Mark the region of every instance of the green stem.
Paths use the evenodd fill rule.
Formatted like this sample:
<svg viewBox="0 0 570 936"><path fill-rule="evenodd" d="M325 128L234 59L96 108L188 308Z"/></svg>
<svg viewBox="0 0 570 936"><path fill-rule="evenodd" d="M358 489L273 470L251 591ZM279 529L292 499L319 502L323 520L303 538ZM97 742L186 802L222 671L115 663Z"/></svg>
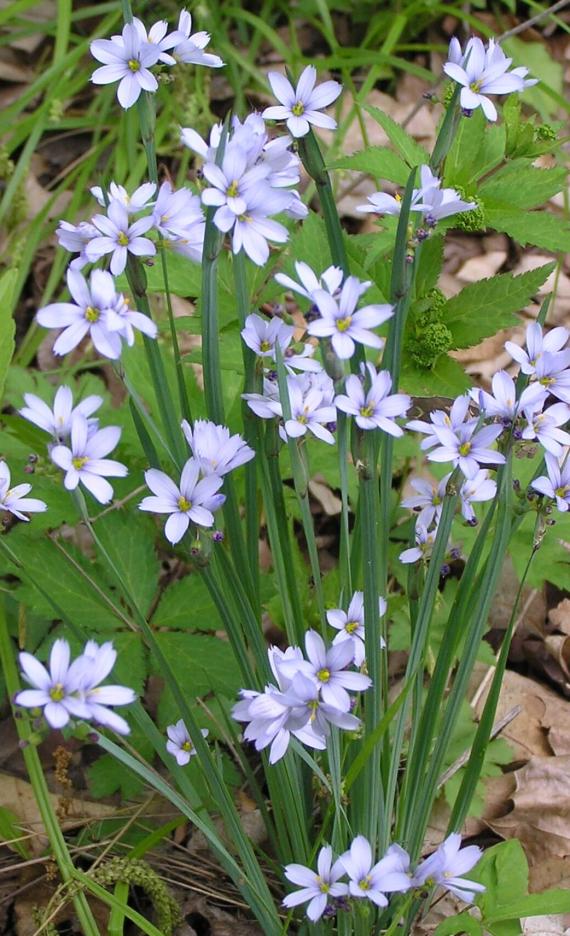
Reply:
<svg viewBox="0 0 570 936"><path fill-rule="evenodd" d="M413 635L404 682L406 684L414 679L422 666L436 594L440 579L441 568L446 552L458 495L456 487L458 474L457 468L449 480L438 527L430 559L425 584L419 604L415 630ZM385 851L390 841L398 776L410 699L408 694L398 716L391 751L391 758L386 797L387 805L387 820L383 830L381 851Z"/></svg>
<svg viewBox="0 0 570 936"><path fill-rule="evenodd" d="M308 134L299 140L299 155L308 174L315 182L324 218L333 264L341 268L345 276L349 275L350 271L348 258L344 241L344 236L329 175L327 170L316 137L311 129Z"/></svg>
<svg viewBox="0 0 570 936"><path fill-rule="evenodd" d="M300 508L301 516L310 563L321 623L321 627L325 630L325 609L318 553L315 536L313 520L308 494L309 469L306 457L306 453L302 453L301 444L296 439L287 437L287 443L291 461L295 490ZM277 342L275 348L280 400L283 412L283 419L284 423L291 418L291 412L287 378L280 347Z"/></svg>
<svg viewBox="0 0 570 936"><path fill-rule="evenodd" d="M497 525L488 558L480 577L474 584L472 594L472 617L467 616L462 622L467 634L454 682L446 703L443 719L431 757L426 778L415 801L408 804L412 814L410 821L410 841L408 849L413 860L419 852L432 805L437 791L437 784L444 758L459 714L483 635L492 601L501 572L504 558L510 537L512 523L511 500L511 456L507 455L507 463L503 468L497 494L498 508Z"/></svg>
<svg viewBox="0 0 570 936"><path fill-rule="evenodd" d="M185 460L184 442L183 438L170 394L166 371L159 344L156 340L143 336L146 355L152 381L163 426L178 469L180 469ZM151 311L146 290L146 277L143 265L140 261L129 254L126 273L130 288L133 294L137 308L151 318Z"/></svg>
<svg viewBox="0 0 570 936"><path fill-rule="evenodd" d="M365 696L365 739L374 733L377 725L382 719L388 706L388 693L386 659L386 650L381 648L381 628L379 611L378 568L379 514L377 464L378 441L375 437L376 432L364 432L363 444L364 452L360 483L360 509L362 513L363 564L364 570L364 609L366 661L372 685ZM365 833L372 843L376 843L379 829L386 825L384 790L381 780L381 746L378 742L371 751L362 779L361 797L365 807Z"/></svg>
<svg viewBox="0 0 570 936"><path fill-rule="evenodd" d="M259 516L257 484L257 457L245 465L245 475L246 543L253 588L252 592L255 596L259 596ZM250 311L250 307L244 251L240 250L233 258L234 279L236 290L238 316L241 327L245 327L245 323ZM249 393L261 392L261 375L256 372L256 354L241 341L245 375L244 392ZM257 420L246 400L242 400L242 414L245 440L256 453L259 448L259 429Z"/></svg>
<svg viewBox="0 0 570 936"><path fill-rule="evenodd" d="M58 821L51 804L49 793L37 749L31 741L27 718L15 719L19 737L23 744L23 756L40 814L64 884L69 886L74 878L74 866ZM8 696L12 698L20 689L18 673L13 654L12 644L10 638L3 599L0 599L0 658L4 674ZM100 936L99 930L88 903L84 894L80 892L73 895L73 904L85 936Z"/></svg>
<svg viewBox="0 0 570 936"><path fill-rule="evenodd" d="M503 639L492 682L472 747L470 757L465 769L463 780L452 810L448 828L449 832L460 830L467 815L482 771L485 753L491 737L515 624L522 594L532 562L541 544L542 537L539 531L542 518L539 513L536 523L531 552L522 576L512 609L510 620Z"/></svg>

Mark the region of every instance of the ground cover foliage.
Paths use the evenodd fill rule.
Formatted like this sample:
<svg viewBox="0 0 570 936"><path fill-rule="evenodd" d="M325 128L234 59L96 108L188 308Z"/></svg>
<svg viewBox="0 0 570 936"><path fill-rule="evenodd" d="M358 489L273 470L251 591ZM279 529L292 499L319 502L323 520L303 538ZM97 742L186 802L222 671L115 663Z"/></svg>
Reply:
<svg viewBox="0 0 570 936"><path fill-rule="evenodd" d="M551 208L566 190L560 73L538 33L529 44L508 36L502 46L520 72L509 96L498 98L498 120L478 106L467 108L459 85L430 69L425 38L445 11L430 4L369 13L359 6L358 46L339 36L351 10L320 4L292 12L267 2L261 10L192 10L194 28L212 32L211 53L182 18L173 44L148 54L158 93L116 102L116 84L93 93L85 90L98 63L92 40L120 34L133 13L153 22L156 11L110 4L96 11L60 3L57 19L43 26L15 18L17 40L40 34L54 62L31 79L6 107L2 213L10 253L0 284L6 338L0 351L4 523L0 551L5 706L20 692L14 711L33 804L24 816L11 801L1 810L2 833L13 856L53 855L60 882L33 908L38 929L68 917L81 933L171 932L204 918L173 897L151 863L157 848L180 846L182 822L192 829L192 875L213 866L235 921L211 916L212 933L244 920L247 932L521 933L524 918L569 913L563 825L543 823L528 809L534 791L546 789L569 755L565 718L524 709L537 738L515 729L521 701L536 691L515 681L525 679L505 667L514 634L512 658L529 661L566 693L568 588L567 333L557 310L570 229L566 212ZM272 91L282 107L287 90L259 60L283 62L293 85L314 60L322 81L337 81L314 120L319 131L292 124L286 141ZM501 263L446 289L446 256L455 236L507 244L528 265ZM378 89L402 72L436 91L422 142L391 116ZM42 188L38 213L27 179L43 143L86 135L77 157ZM59 822L80 808L71 795L76 778L92 799L136 806L129 819L98 811L100 826L60 833ZM72 240L80 229L58 226L60 245L87 250L85 261L113 274L95 284L89 267L64 275L72 257L45 245L62 213L70 225L96 217L83 242ZM156 180L130 208L144 243L131 252L120 238L131 222L110 208L121 183L130 195ZM466 24L488 39L517 21L508 3L493 22L467 11ZM486 92L473 45L454 64L466 69L474 95ZM484 340L507 355L485 373L468 356ZM38 398L50 407L97 398L84 415L40 412ZM41 817L49 837L31 847L20 829ZM532 628L524 616L547 582L551 591ZM38 255L50 258L40 291L29 291ZM533 880L533 864L546 857L557 862L550 877ZM68 341L44 329L82 321ZM298 85L292 118L312 111ZM242 125L254 94L258 114L269 106L266 127L259 115ZM51 665L41 686L31 656ZM47 794L53 756L59 801ZM305 886L308 920L291 891ZM505 618L498 624L497 594L507 591ZM472 837L461 859L453 833ZM180 10L163 9L175 30ZM227 162L241 147L245 165Z"/></svg>

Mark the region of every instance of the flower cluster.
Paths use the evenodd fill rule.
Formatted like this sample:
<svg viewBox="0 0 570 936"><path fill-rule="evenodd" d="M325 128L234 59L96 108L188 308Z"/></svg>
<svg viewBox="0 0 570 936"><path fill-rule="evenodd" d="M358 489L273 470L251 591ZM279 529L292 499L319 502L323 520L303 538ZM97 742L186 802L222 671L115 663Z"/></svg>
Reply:
<svg viewBox="0 0 570 936"><path fill-rule="evenodd" d="M321 848L317 857L317 870L298 864L286 865L285 878L301 888L284 897L283 905L288 908L307 903L306 916L314 923L324 915L333 916L339 908L346 909L348 899L367 900L382 908L388 905L387 894L417 890L438 885L451 892L465 902L472 902L476 892L483 892L486 888L478 882L462 878L479 862L482 852L477 846L461 847L461 836L454 832L430 856L419 864L414 872L410 872L410 858L406 851L397 844L391 845L381 859L375 863L370 842L362 834L356 837L348 850L333 862L333 850L328 845Z"/></svg>
<svg viewBox="0 0 570 936"><path fill-rule="evenodd" d="M110 673L116 661L117 653L110 641L99 646L95 641L88 641L82 654L71 663L70 646L66 640L59 638L52 645L48 669L30 653L22 652L19 657L23 678L34 688L21 691L15 697L16 704L26 708L43 710L43 715L50 728L60 729L69 723L70 719L92 721L125 736L130 730L126 721L110 707L131 704L137 696L132 689L117 685L100 685Z"/></svg>
<svg viewBox="0 0 570 936"><path fill-rule="evenodd" d="M292 736L310 748L325 750L331 724L345 730L356 730L361 724L359 718L350 713L353 706L349 692L362 692L371 686L371 680L364 674L348 668L355 661L355 650L351 640L338 640L329 648L318 633L310 629L305 636L305 658L299 647L290 647L284 652L273 646L268 651L269 663L277 684L268 684L263 691L241 690L241 699L234 707L232 713L235 720L248 723L244 733L244 739L254 742L256 750L262 750L270 745L269 762L273 764L286 754Z"/></svg>
<svg viewBox="0 0 570 936"><path fill-rule="evenodd" d="M106 478L111 477L124 477L128 474L126 466L115 460L106 457L118 444L121 434L121 427L111 426L100 429L98 419L91 416L102 404L102 398L95 395L90 396L74 407L72 392L68 386L61 386L56 393L52 410L39 398L33 394L25 394L26 406L19 411L22 416L51 435L52 441L47 448L52 462L65 472L64 485L70 491L75 490L81 483L102 505L110 502L113 496L113 488Z"/></svg>
<svg viewBox="0 0 570 936"><path fill-rule="evenodd" d="M441 188L441 180L435 176L429 166L423 164L420 168L420 174L421 186L413 190L410 211L421 214L423 223L429 228L433 228L438 221L466 211L476 209L476 203L463 201L458 192L452 188ZM400 195L395 196L382 192L377 192L367 197L370 204L358 206L358 210L365 213L387 214L397 216L401 213L402 199Z"/></svg>
<svg viewBox="0 0 570 936"><path fill-rule="evenodd" d="M527 79L528 68L524 67L513 68L509 73L513 58L508 58L495 40L490 38L486 49L481 39L474 37L468 40L464 52L455 36L450 42L447 61L443 66L445 74L461 86L460 100L462 108L469 114L480 106L487 120L494 122L497 118L497 111L488 94L507 94L521 91L537 83L537 79Z"/></svg>
<svg viewBox="0 0 570 936"><path fill-rule="evenodd" d="M135 18L124 26L121 35L112 36L110 40L98 39L92 42L90 47L93 58L104 64L95 70L91 78L93 83L102 85L118 82L117 98L122 108L129 109L138 99L142 91L156 92L158 85L157 79L150 69L159 63L171 66L178 62L197 64L209 67L220 67L224 64L218 56L204 52L210 38L206 32L191 33L192 24L191 15L184 9L180 15L177 29L168 34L168 24L164 21L157 21L148 32L140 19Z"/></svg>
<svg viewBox="0 0 570 936"><path fill-rule="evenodd" d="M182 128L180 141L204 160L202 172L207 184L202 193L202 204L215 208L214 223L220 231L231 236L232 251L237 254L242 250L256 265L263 266L269 257L269 242L284 243L288 238L287 228L272 217L282 213L295 218L306 217L307 211L294 187L300 180L300 159L291 149L292 139L288 136L270 140L262 117L255 113L249 115L242 123L237 117L233 118L230 132L226 136L222 154L218 152L223 131L220 124L213 128L208 144L191 128Z"/></svg>
<svg viewBox="0 0 570 936"><path fill-rule="evenodd" d="M59 355L68 354L88 335L98 353L115 361L121 356L123 342L130 346L134 343L134 328L153 340L157 335L157 325L146 315L130 307L129 301L117 288L114 278L124 273L129 258L150 258L156 255L156 242L197 262L201 261L205 224L200 198L185 187L175 191L167 180L157 189L156 183L144 183L131 194L122 186L111 181L107 192L100 187L92 187L91 194L106 211L76 225L61 221L57 230L59 244L77 256L70 264L67 274L67 285L73 301L52 303L40 309L36 317L39 324L47 328L64 329L54 343L54 352ZM96 263L103 259L109 262L109 270L92 269L88 282L80 272L85 265Z"/></svg>
<svg viewBox="0 0 570 936"><path fill-rule="evenodd" d="M525 349L508 340L505 346L511 356L520 366L525 385L518 389L517 384L506 371L498 371L492 378L492 393L475 388L455 400L449 413L439 410L431 412L429 421L411 420L406 427L424 435L421 445L429 461L449 463L463 474L464 479L459 488L460 510L467 523L477 523L472 504L493 499L498 489L486 466L498 467L505 462L505 454L490 447L494 442L509 438L519 445L537 441L545 451L547 474L534 480L531 486L540 493L554 500L560 510L568 510L570 490L565 451L570 445L570 433L564 428L570 420L570 350L566 348L570 332L561 326L545 334L539 324L533 323L527 328ZM449 472L436 486L423 479L412 479L411 484L416 494L402 500L402 506L417 511L416 545L400 553L401 562L414 562L429 555L435 537L447 486L451 476Z"/></svg>
<svg viewBox="0 0 570 936"><path fill-rule="evenodd" d="M145 472L145 480L153 495L144 498L138 507L143 511L169 515L165 525L165 537L174 545L180 541L186 533L191 523L196 527L209 528L214 525L214 512L225 503L225 494L219 493L224 475L252 459L255 453L237 434L232 436L227 428L204 420L197 420L192 429L186 420L181 425L192 454L183 467L179 484L175 483L165 472L152 468Z"/></svg>

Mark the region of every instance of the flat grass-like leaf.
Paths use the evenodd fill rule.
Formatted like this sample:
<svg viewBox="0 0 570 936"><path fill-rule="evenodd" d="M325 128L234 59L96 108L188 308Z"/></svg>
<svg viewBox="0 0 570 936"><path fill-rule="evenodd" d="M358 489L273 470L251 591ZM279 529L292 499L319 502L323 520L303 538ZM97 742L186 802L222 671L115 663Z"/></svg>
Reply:
<svg viewBox="0 0 570 936"><path fill-rule="evenodd" d="M542 211L531 212L515 208L485 208L485 221L488 227L502 233L508 234L522 246L533 245L556 253L570 251L570 225L562 218L550 213Z"/></svg>
<svg viewBox="0 0 570 936"><path fill-rule="evenodd" d="M14 338L15 332L15 322L12 314L13 310L13 294L18 272L15 268L6 271L0 279L0 333L1 337L0 342L0 398L3 393L5 381L15 346Z"/></svg>
<svg viewBox="0 0 570 936"><path fill-rule="evenodd" d="M550 263L517 276L510 273L502 274L470 284L446 302L441 311L441 319L453 334L454 348L466 348L474 345L484 338L517 322L514 314L524 308L555 267Z"/></svg>

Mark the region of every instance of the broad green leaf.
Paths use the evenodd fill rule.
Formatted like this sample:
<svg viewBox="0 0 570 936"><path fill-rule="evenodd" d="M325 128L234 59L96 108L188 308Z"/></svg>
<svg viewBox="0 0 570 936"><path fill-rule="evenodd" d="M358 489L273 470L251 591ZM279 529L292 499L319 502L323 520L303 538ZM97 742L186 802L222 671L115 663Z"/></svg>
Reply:
<svg viewBox="0 0 570 936"><path fill-rule="evenodd" d="M441 311L441 319L452 332L455 348L471 347L484 338L516 322L513 314L524 308L555 267L552 262L517 276L510 273L502 274L470 284L446 302Z"/></svg>
<svg viewBox="0 0 570 936"><path fill-rule="evenodd" d="M479 108L468 118L462 118L459 124L457 135L445 162L444 173L445 185L464 189L470 194L474 194L474 183L502 161L505 149L506 133L503 125L489 125Z"/></svg>
<svg viewBox="0 0 570 936"><path fill-rule="evenodd" d="M471 915L469 911L465 910L459 914L449 917L437 926L434 936L459 936L459 934L466 934L466 936L484 936L484 930L480 922Z"/></svg>
<svg viewBox="0 0 570 936"><path fill-rule="evenodd" d="M365 105L364 108L382 128L395 148L410 168L420 165L429 163L429 155L426 150L395 121L386 113L374 106Z"/></svg>
<svg viewBox="0 0 570 936"><path fill-rule="evenodd" d="M219 617L205 585L198 574L190 574L168 586L161 598L157 608L152 618L152 624L154 628L168 630L184 630L209 631L219 629L221 625Z"/></svg>
<svg viewBox="0 0 570 936"><path fill-rule="evenodd" d="M0 278L0 399L2 396L5 382L15 346L14 338L15 332L15 322L13 316L13 294L18 275L18 271L14 268L5 272Z"/></svg>
<svg viewBox="0 0 570 936"><path fill-rule="evenodd" d="M415 396L421 397L440 396L454 398L465 391L471 386L471 382L458 362L444 354L438 358L432 368L419 368L405 353L400 382L401 390Z"/></svg>
<svg viewBox="0 0 570 936"><path fill-rule="evenodd" d="M22 841L18 841L18 839L26 839L26 835L24 827L20 822L18 816L7 807L0 806L0 838L7 848L15 852L24 860L30 860L32 856L27 846L26 840Z"/></svg>
<svg viewBox="0 0 570 936"><path fill-rule="evenodd" d="M552 889L539 894L526 895L509 904L498 904L488 920L489 925L503 921L525 917L543 916L559 914L565 914L570 912L570 890Z"/></svg>
<svg viewBox="0 0 570 936"><path fill-rule="evenodd" d="M214 692L224 696L233 697L240 687L240 676L229 642L213 636L160 632L156 635L161 647L181 685L188 687L188 696L195 697Z"/></svg>
<svg viewBox="0 0 570 936"><path fill-rule="evenodd" d="M147 611L156 590L159 572L159 565L153 545L155 533L155 529L152 519L137 510L116 509L109 512L96 523L96 531L115 568L117 574L136 601L143 614Z"/></svg>
<svg viewBox="0 0 570 936"><path fill-rule="evenodd" d="M390 181L402 186L406 184L410 172L409 168L403 160L391 150L385 147L374 147L340 158L328 167L332 169L347 169L368 174L374 178Z"/></svg>
<svg viewBox="0 0 570 936"><path fill-rule="evenodd" d="M557 112L560 100L564 101L563 94L563 66L551 53L547 44L542 42L527 42L517 37L512 37L504 41L504 48L507 54L513 57L514 65L523 65L530 69L530 76L541 79L538 85L524 91L523 102L536 108L543 118L548 118Z"/></svg>
<svg viewBox="0 0 570 936"><path fill-rule="evenodd" d="M530 586L536 588L542 588L545 580L564 590L570 589L570 567L567 544L570 540L570 516L566 513L555 513L556 524L548 529L540 547L533 559L527 579ZM513 535L510 546L510 552L517 574L521 575L527 562L535 519L534 513L524 518L523 522ZM546 473L543 468L542 474Z"/></svg>
<svg viewBox="0 0 570 936"><path fill-rule="evenodd" d="M54 544L47 540L36 541L31 540L26 543L25 550L14 549L18 557L31 572L41 574L41 585L47 594L51 595L67 617L83 630L109 633L117 627L118 618L81 573L81 569L92 579L103 594L108 594L108 585L97 566L86 559L69 544L65 544L66 551L71 554L79 569L75 568L63 557ZM52 621L55 617L55 612L49 601L22 575L23 583L15 589L16 598L37 613L43 613Z"/></svg>
<svg viewBox="0 0 570 936"><path fill-rule="evenodd" d="M485 208L485 221L488 227L500 232L508 234L522 246L532 245L546 249L557 253L570 251L570 227L566 221L554 214L542 211L529 212L521 209L491 208Z"/></svg>
<svg viewBox="0 0 570 936"><path fill-rule="evenodd" d="M534 168L526 159L517 159L508 163L483 183L478 191L486 208L529 209L538 207L564 188L568 172L565 167L546 169Z"/></svg>

